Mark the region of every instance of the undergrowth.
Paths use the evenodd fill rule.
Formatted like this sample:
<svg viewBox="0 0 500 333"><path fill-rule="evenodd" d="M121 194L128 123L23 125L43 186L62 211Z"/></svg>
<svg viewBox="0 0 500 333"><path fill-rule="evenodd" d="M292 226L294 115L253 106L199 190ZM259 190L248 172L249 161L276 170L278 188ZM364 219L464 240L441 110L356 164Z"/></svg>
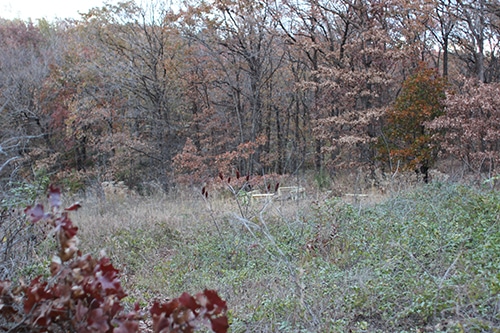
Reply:
<svg viewBox="0 0 500 333"><path fill-rule="evenodd" d="M146 325L148 332L182 332L191 333L205 325L215 332L222 333L227 332L228 327L226 302L219 297L216 291L207 289L193 296L184 291L180 297L166 301L152 300L146 314L137 301L132 309L126 309L122 301L127 295L121 284L120 271L115 268L109 258L103 254L97 259L90 254L83 254L78 247L78 229L70 217L70 213L81 208L79 202L63 208L60 188L50 185L48 196L48 211L41 203L27 207L24 212L30 224L40 226L41 232L45 238L54 238L57 248L47 268L47 272L27 281L21 278L13 283L10 279L0 280L0 330L8 332L72 332L85 333L98 332L130 333L144 331L140 324ZM13 236L6 234L3 239Z"/></svg>
<svg viewBox="0 0 500 333"><path fill-rule="evenodd" d="M183 292L193 293L202 288L217 290L229 304L228 318L233 332L500 332L500 230L499 225L500 193L454 184L430 184L368 206L347 203L339 198L251 203L236 195L230 203L210 197L187 198L135 199L133 204L125 202L110 209L114 214L107 215L106 211L84 206L78 213L76 220L81 230L82 243L102 244L113 261L123 272L123 282L130 294L122 302L133 304L138 301L146 305L150 296L168 298Z"/></svg>
<svg viewBox="0 0 500 333"><path fill-rule="evenodd" d="M235 212L217 216L221 234L211 224L193 225L191 241L176 245L173 257L156 266L154 274L158 280L165 279L166 295L201 285L221 290L231 304L232 332L347 332L497 332L500 328L499 297L500 285L500 233L499 229L500 197L498 193L478 190L458 185L432 184L368 207L350 205L337 198L304 204L288 203L297 206L293 214L284 212L281 203L255 205L245 217ZM220 242L222 236L227 247Z"/></svg>

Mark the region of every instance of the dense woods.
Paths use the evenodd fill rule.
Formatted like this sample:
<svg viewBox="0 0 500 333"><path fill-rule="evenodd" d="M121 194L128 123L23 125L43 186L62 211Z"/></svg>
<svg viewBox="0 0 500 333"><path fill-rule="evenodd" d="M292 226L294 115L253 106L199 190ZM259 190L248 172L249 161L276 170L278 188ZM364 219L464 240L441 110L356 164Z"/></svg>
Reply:
<svg viewBox="0 0 500 333"><path fill-rule="evenodd" d="M3 189L44 176L75 189L98 181L111 180L122 181L141 192L143 184L154 181L167 190L177 185L201 183L219 174L295 174L310 170L334 175L346 169L381 170L394 171L395 167L432 168L436 159L454 158L469 171L492 176L498 168L500 146L498 140L500 73L499 54L500 2L496 0L286 0L274 1L228 0L186 1L178 5L156 1L142 7L132 1L95 8L77 20L28 22L0 19L0 174Z"/></svg>

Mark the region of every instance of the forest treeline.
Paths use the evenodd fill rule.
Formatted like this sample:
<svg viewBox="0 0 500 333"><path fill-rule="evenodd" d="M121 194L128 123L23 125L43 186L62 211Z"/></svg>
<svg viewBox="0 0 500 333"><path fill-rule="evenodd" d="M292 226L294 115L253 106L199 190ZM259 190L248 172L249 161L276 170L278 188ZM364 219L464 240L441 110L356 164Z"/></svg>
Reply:
<svg viewBox="0 0 500 333"><path fill-rule="evenodd" d="M41 174L76 187L102 180L123 181L141 191L140 185L154 180L167 190L175 185L201 183L221 173L230 174L236 170L243 175L291 174L313 169L333 175L341 170L362 168L368 173L380 168L391 171L409 168L427 172L439 158L455 158L470 171L494 175L500 158L500 66L499 61L500 1L480 0L187 0L173 7L170 2L153 1L140 6L132 1L92 9L78 20L30 21L0 19L0 177L3 190L14 183L32 180Z"/></svg>

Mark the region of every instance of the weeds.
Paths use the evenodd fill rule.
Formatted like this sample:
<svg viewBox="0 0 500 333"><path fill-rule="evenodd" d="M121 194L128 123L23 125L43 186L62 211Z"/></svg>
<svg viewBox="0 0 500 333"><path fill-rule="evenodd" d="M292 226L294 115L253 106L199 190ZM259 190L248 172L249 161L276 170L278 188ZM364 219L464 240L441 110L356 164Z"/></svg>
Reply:
<svg viewBox="0 0 500 333"><path fill-rule="evenodd" d="M239 204L199 196L190 200L146 198L112 207L113 215L108 215L90 207L81 209L77 215L83 243L92 242L103 244L117 265L124 268L125 285L132 291L124 301L132 303L137 300L144 302L150 294L167 298L184 291L194 292L200 288L216 289L225 297L231 310L228 314L232 332L402 332L497 332L500 328L499 304L500 300L500 227L500 196L497 192L480 190L458 185L430 184L371 206L353 206L338 198L313 201L306 198L302 200L252 204L241 200Z"/></svg>
<svg viewBox="0 0 500 333"><path fill-rule="evenodd" d="M355 207L337 199L301 204L294 213L290 205L286 215L277 203L261 207L245 217L230 215L218 219L229 249L225 254L217 245L216 231L210 227L200 230L195 242L177 249L171 262L185 262L179 266L193 264L189 276L202 276L207 285L224 291L233 305L233 332L258 331L351 331L355 332L436 331L445 325L472 330L478 321L494 330L500 325L498 309L499 294L498 223L500 197L494 192L484 192L460 186L430 185L371 207ZM185 279L185 274L167 270L165 276L176 276L182 280L175 288L199 284L200 280Z"/></svg>
<svg viewBox="0 0 500 333"><path fill-rule="evenodd" d="M27 207L24 211L31 223L42 226L48 236L53 236L57 244L57 251L50 261L48 278L40 275L27 284L22 280L16 285L9 280L0 280L0 329L9 332L103 332L128 333L139 332L139 322L144 322L146 317L138 303L127 313L121 301L127 296L121 284L120 273L112 264L109 258L102 255L97 260L89 254L83 255L78 247L79 241L77 237L78 228L69 217L70 212L78 210L82 205L76 203L63 209L60 189L51 185L48 194L49 208L46 212L42 204ZM226 333L228 328L226 303L212 290L206 290L193 296L184 291L180 297L164 302L153 300L149 310L152 332L193 332L201 326L206 325L215 332Z"/></svg>

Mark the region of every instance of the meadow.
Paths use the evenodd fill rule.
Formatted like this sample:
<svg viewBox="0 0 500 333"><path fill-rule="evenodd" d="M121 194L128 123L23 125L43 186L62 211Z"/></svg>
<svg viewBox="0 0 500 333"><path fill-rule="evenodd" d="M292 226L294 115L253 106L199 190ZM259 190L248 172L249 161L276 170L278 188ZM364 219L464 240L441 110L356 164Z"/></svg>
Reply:
<svg viewBox="0 0 500 333"><path fill-rule="evenodd" d="M237 197L205 198L194 190L171 196L96 201L88 200L73 218L80 228L81 247L90 252L103 248L123 274L122 280L129 295L127 301L146 303L152 298L173 298L185 291L194 293L205 288L216 289L228 303L232 332L496 332L500 329L500 230L499 226L500 198L499 193L460 185L434 183L391 195L376 203L350 198L351 202L326 194L312 194L298 200L250 203Z"/></svg>
<svg viewBox="0 0 500 333"><path fill-rule="evenodd" d="M104 251L121 273L121 281L128 295L124 300L130 307L137 302L145 308L154 299L168 299L177 297L184 291L195 293L205 288L216 289L229 306L230 332L500 332L500 195L496 191L450 183L434 183L387 194L372 201L369 197L336 197L332 193L308 190L305 196L296 200L283 200L250 202L230 192L204 197L198 189L180 191L167 195L112 197L105 198L90 194L81 198L82 209L72 213L73 222L79 227L80 249L97 256ZM16 273L24 278L47 273L47 261L42 258L53 248L53 241L47 237L34 248L35 255Z"/></svg>

